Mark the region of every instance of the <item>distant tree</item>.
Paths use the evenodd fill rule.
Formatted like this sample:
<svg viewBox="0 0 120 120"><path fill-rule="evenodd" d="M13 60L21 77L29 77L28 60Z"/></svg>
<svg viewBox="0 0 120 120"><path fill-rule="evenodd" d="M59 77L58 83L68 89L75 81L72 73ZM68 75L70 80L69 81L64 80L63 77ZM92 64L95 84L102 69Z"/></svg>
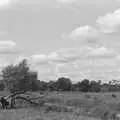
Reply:
<svg viewBox="0 0 120 120"><path fill-rule="evenodd" d="M103 83L101 87L101 92L109 92L109 84L107 83Z"/></svg>
<svg viewBox="0 0 120 120"><path fill-rule="evenodd" d="M84 79L83 82L82 80L79 86L82 87L79 89L83 92L89 92L91 88L90 87L90 83L88 79Z"/></svg>
<svg viewBox="0 0 120 120"><path fill-rule="evenodd" d="M52 91L56 90L56 81L49 81L47 85L47 89L50 91Z"/></svg>
<svg viewBox="0 0 120 120"><path fill-rule="evenodd" d="M72 84L70 79L69 78L61 77L62 78L58 78L58 80L56 82L56 88L57 90L66 91L70 91L71 89Z"/></svg>
<svg viewBox="0 0 120 120"><path fill-rule="evenodd" d="M112 81L109 81L109 85L112 85Z"/></svg>
<svg viewBox="0 0 120 120"><path fill-rule="evenodd" d="M73 87L75 91L82 91L82 87L84 86L82 86L80 81L76 83L77 84L72 85L72 89Z"/></svg>
<svg viewBox="0 0 120 120"><path fill-rule="evenodd" d="M101 85L102 81L100 80L98 80L98 84Z"/></svg>
<svg viewBox="0 0 120 120"><path fill-rule="evenodd" d="M31 72L33 71L29 72L29 81L31 81L31 85L30 83L31 89L33 91L38 91L39 89L39 81L37 77L38 72L37 74L37 72Z"/></svg>
<svg viewBox="0 0 120 120"><path fill-rule="evenodd" d="M79 83L74 83L76 84L72 84L71 89L71 91L79 91Z"/></svg>
<svg viewBox="0 0 120 120"><path fill-rule="evenodd" d="M44 81L40 81L39 85L39 89L43 91L47 90L47 82Z"/></svg>
<svg viewBox="0 0 120 120"><path fill-rule="evenodd" d="M90 92L100 92L100 89L101 91L99 80L98 82L94 81L91 81L90 84Z"/></svg>

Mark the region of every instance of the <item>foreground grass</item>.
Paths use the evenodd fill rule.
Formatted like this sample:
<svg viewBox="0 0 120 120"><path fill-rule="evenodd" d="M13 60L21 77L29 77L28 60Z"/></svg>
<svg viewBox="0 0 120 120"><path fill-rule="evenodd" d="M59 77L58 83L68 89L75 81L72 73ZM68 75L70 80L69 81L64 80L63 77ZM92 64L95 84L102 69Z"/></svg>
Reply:
<svg viewBox="0 0 120 120"><path fill-rule="evenodd" d="M120 93L90 93L70 92L59 92L61 93L55 92L50 93L44 98L38 99L37 102L40 103L39 106L35 107L30 107L28 103L24 102L19 104L19 102L18 101L18 105L22 106L23 105L24 108L22 108L11 110L0 110L0 120L119 120L114 118L115 115L120 113ZM32 97L37 97L41 94L39 92L31 93L30 92L26 95L30 95ZM116 94L116 98L114 98L113 99L112 94ZM3 94L5 93L0 93Z"/></svg>
<svg viewBox="0 0 120 120"><path fill-rule="evenodd" d="M97 120L99 119L88 117L82 116L78 116L74 114L59 112L61 113L53 112L45 113L44 111L40 110L39 111L29 108L30 109L25 109L9 110L1 110L0 113L0 120Z"/></svg>

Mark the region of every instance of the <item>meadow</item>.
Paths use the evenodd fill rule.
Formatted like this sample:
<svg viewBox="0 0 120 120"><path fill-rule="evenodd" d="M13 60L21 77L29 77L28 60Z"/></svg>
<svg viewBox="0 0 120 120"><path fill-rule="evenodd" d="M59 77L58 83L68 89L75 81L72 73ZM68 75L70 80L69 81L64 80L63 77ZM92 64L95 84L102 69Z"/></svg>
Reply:
<svg viewBox="0 0 120 120"><path fill-rule="evenodd" d="M17 107L14 109L12 109L0 110L0 120L119 120L120 118L117 117L118 114L119 116L120 110L120 94L119 92L109 93L91 93L73 92L48 92L47 95L36 100L34 100L40 104L37 106L32 106L27 103L28 102L22 102L20 105L18 100L17 102L16 100ZM29 92L25 94L34 97L38 97L40 96L40 92ZM5 92L7 93L0 92L0 95L8 95L9 93Z"/></svg>

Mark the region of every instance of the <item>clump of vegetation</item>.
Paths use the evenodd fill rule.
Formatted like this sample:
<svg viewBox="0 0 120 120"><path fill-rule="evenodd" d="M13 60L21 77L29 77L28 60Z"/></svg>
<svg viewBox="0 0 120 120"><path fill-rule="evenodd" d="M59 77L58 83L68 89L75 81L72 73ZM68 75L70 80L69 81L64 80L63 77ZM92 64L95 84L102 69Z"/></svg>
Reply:
<svg viewBox="0 0 120 120"><path fill-rule="evenodd" d="M102 120L116 120L116 111L113 110L109 107L110 106L104 103L102 103L96 106L93 106L95 107L91 109L91 114L92 116L100 118Z"/></svg>
<svg viewBox="0 0 120 120"><path fill-rule="evenodd" d="M85 99L90 99L91 97L91 95L87 94L85 94Z"/></svg>
<svg viewBox="0 0 120 120"><path fill-rule="evenodd" d="M117 95L116 94L112 94L112 98L117 98Z"/></svg>

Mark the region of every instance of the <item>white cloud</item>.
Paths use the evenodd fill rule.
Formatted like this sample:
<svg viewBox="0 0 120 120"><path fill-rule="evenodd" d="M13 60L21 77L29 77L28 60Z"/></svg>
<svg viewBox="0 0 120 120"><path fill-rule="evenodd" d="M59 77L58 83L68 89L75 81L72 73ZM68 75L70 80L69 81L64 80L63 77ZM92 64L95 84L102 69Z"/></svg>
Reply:
<svg viewBox="0 0 120 120"><path fill-rule="evenodd" d="M0 7L8 5L12 2L14 1L12 0L0 0Z"/></svg>
<svg viewBox="0 0 120 120"><path fill-rule="evenodd" d="M30 58L26 56L25 56L21 54L18 56L17 55L17 59L16 57L13 64L15 65L19 63L25 59L28 60Z"/></svg>
<svg viewBox="0 0 120 120"><path fill-rule="evenodd" d="M120 0L115 0L119 2L120 2Z"/></svg>
<svg viewBox="0 0 120 120"><path fill-rule="evenodd" d="M27 57L26 58L31 65L37 66L35 65L40 66L44 66L52 64L55 64L64 63L69 62L61 56L58 55L58 53L54 52L47 55L43 54L36 54L29 57ZM25 57L23 57L21 58L25 58Z"/></svg>
<svg viewBox="0 0 120 120"><path fill-rule="evenodd" d="M100 30L105 33L109 33L118 32L120 25L120 9L116 10L116 11L112 13L108 13L106 16L102 16L97 19L96 23L100 26Z"/></svg>
<svg viewBox="0 0 120 120"><path fill-rule="evenodd" d="M51 53L48 55L48 60L51 61L59 61L60 60L60 56L55 52Z"/></svg>
<svg viewBox="0 0 120 120"><path fill-rule="evenodd" d="M117 52L113 51L115 50L104 48L106 47L101 47L97 48L89 48L91 49L90 52L90 56L94 56L103 57L109 57L107 56L113 57L117 55Z"/></svg>
<svg viewBox="0 0 120 120"><path fill-rule="evenodd" d="M65 59L69 62L81 59L90 58L90 57L95 58L95 57L98 58L96 57L101 58L106 58L111 57L111 58L116 56L117 54L115 51L104 47L83 47L81 48L71 48L67 49L66 47L66 49L62 49L57 52L57 54L61 56L61 57Z"/></svg>
<svg viewBox="0 0 120 120"><path fill-rule="evenodd" d="M77 28L71 32L70 37L74 37L72 38L77 37L81 37L85 38L92 37L96 37L98 35L98 31L92 27L88 25L84 26L82 26Z"/></svg>
<svg viewBox="0 0 120 120"><path fill-rule="evenodd" d="M11 0L0 0L0 7L6 5L8 5L10 1Z"/></svg>
<svg viewBox="0 0 120 120"><path fill-rule="evenodd" d="M12 41L10 41L0 40L0 54L19 54L21 51L21 49L16 45L17 44Z"/></svg>
<svg viewBox="0 0 120 120"><path fill-rule="evenodd" d="M86 45L95 45L96 47L98 40L99 42L99 31L96 31L98 30L88 25L84 25L86 26L81 26L74 29L70 34L66 35L62 34L62 39L63 39L67 40L65 39L70 40L76 40L76 43L78 40L79 44Z"/></svg>
<svg viewBox="0 0 120 120"><path fill-rule="evenodd" d="M49 61L47 61L47 56L43 54L35 54L37 55L33 55L29 57L29 61L32 61L30 62L40 65L38 64L42 65L40 64L45 64Z"/></svg>
<svg viewBox="0 0 120 120"><path fill-rule="evenodd" d="M37 70L39 74L40 80L41 78L47 80L52 76L55 78L59 77L60 76L67 76L73 79L84 78L88 77L90 79L95 76L97 80L98 77L99 79L99 75L103 78L104 78L109 74L111 74L114 69L117 68L114 59L115 55L116 57L116 52L114 52L114 51L104 47L98 47L94 48L90 47L84 47L80 48L62 48L59 50L55 52L51 53L47 55L43 54L36 54L31 56L27 58L29 63L31 64L32 71L33 70ZM111 56L111 60L109 60L108 56ZM115 76L117 73L114 75ZM23 56L22 58L24 58ZM98 58L100 59L97 59Z"/></svg>
<svg viewBox="0 0 120 120"><path fill-rule="evenodd" d="M37 55L32 55L31 58L37 61L42 60L44 60L42 61L46 60L47 56L43 54L35 54Z"/></svg>
<svg viewBox="0 0 120 120"><path fill-rule="evenodd" d="M22 54L20 55L15 59L14 64L18 64L20 62L24 59L26 59L28 63L28 65L29 65L31 70L34 70L39 72L39 74L47 72L49 65L47 57L47 55L41 54L34 54L30 56L26 56Z"/></svg>
<svg viewBox="0 0 120 120"><path fill-rule="evenodd" d="M67 76L73 80L76 80L77 81L81 79L82 78L95 79L93 78L98 79L105 79L109 76L112 76L113 79L118 74L116 65L114 60L108 60L110 59L104 60L106 59L97 60L97 59L95 60L91 63L89 63L89 60L79 60L78 63L77 61L75 66L75 62L68 63L62 64L57 64L56 69L55 75L60 76ZM109 81L111 78L111 77L108 78L110 78Z"/></svg>
<svg viewBox="0 0 120 120"><path fill-rule="evenodd" d="M0 71L1 69L1 68L6 66L10 64L15 64L16 60L16 58L17 60L21 52L19 48L16 44L17 43L15 43L12 41L8 41L0 40Z"/></svg>
<svg viewBox="0 0 120 120"><path fill-rule="evenodd" d="M7 7L13 4L14 3L18 2L20 0L0 0L0 8Z"/></svg>
<svg viewBox="0 0 120 120"><path fill-rule="evenodd" d="M48 61L50 62L63 63L68 62L66 59L61 56L56 52L52 52L54 53L50 53L48 56Z"/></svg>
<svg viewBox="0 0 120 120"><path fill-rule="evenodd" d="M65 4L71 4L76 2L78 0L56 0L60 3Z"/></svg>
<svg viewBox="0 0 120 120"><path fill-rule="evenodd" d="M68 62L75 61L76 59L80 59L81 58L83 54L82 53L82 49L80 48L64 48L60 49L58 52L57 50L57 55L58 53L61 57L62 58L66 59Z"/></svg>
<svg viewBox="0 0 120 120"><path fill-rule="evenodd" d="M101 46L102 47L90 47L74 48L62 48L59 50L55 52L48 54L49 55L39 54L33 55L29 57L29 60L31 60L39 64L48 63L46 64L50 63L48 64L57 63L64 64L69 62L73 62L77 60L85 59L89 59L89 57L98 58L96 57L100 58L104 58L110 57L112 58L113 56L113 58L118 55L118 53L112 49L109 49L105 47Z"/></svg>
<svg viewBox="0 0 120 120"><path fill-rule="evenodd" d="M4 41L0 40L0 47L15 47L17 45L12 41Z"/></svg>

